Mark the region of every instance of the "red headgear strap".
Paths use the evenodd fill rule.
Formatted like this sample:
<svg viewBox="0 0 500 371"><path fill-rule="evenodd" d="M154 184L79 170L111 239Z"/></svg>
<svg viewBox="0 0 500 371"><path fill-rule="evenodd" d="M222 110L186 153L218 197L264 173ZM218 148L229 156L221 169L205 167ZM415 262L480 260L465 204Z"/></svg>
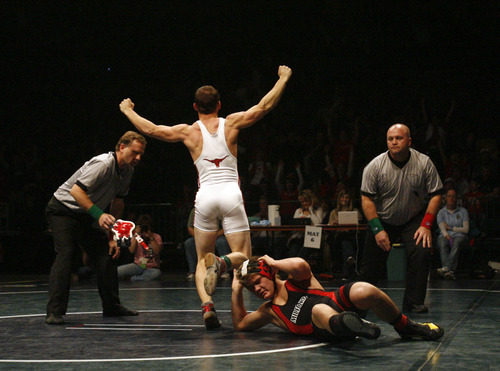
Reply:
<svg viewBox="0 0 500 371"><path fill-rule="evenodd" d="M272 280L274 280L275 276L275 275L274 271L273 273L269 265L263 260L259 260L259 274Z"/></svg>

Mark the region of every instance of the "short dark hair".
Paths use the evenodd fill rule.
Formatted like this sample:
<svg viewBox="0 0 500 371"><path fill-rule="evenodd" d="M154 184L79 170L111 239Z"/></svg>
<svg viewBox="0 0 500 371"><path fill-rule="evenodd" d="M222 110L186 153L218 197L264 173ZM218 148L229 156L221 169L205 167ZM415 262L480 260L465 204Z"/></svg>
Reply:
<svg viewBox="0 0 500 371"><path fill-rule="evenodd" d="M133 131L127 131L119 140L116 145L114 150L119 151L120 147L122 143L127 147L131 145L134 140L136 140L145 145L147 144L147 142L143 135Z"/></svg>
<svg viewBox="0 0 500 371"><path fill-rule="evenodd" d="M217 106L220 101L220 95L217 89L210 85L206 85L197 89L194 100L197 107L198 111L203 114L209 114L215 112L217 108Z"/></svg>
<svg viewBox="0 0 500 371"><path fill-rule="evenodd" d="M456 189L453 187L449 188L447 191L446 189L445 196L451 191L453 191L457 194L458 193Z"/></svg>

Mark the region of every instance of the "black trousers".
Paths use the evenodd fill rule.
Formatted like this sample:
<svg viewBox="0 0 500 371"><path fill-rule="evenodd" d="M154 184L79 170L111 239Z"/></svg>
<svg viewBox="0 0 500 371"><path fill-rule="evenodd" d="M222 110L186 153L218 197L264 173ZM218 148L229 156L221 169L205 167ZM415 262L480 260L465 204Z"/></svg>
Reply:
<svg viewBox="0 0 500 371"><path fill-rule="evenodd" d="M93 226L94 221L90 215L77 213L71 210L53 197L49 202L45 211L48 224L52 234L55 247L56 257L51 269L49 281L49 298L47 306L47 314L53 313L63 315L67 311L70 287L72 260L74 255L81 246L95 263L97 277L98 289L104 311L114 311L120 304L118 289L118 280L116 264L108 253L109 249L107 234Z"/></svg>
<svg viewBox="0 0 500 371"><path fill-rule="evenodd" d="M403 302L403 308L411 307L413 305L424 304L426 293L428 276L430 268L432 252L432 248L424 248L421 241L417 246L414 237L415 231L419 228L425 212L422 212L403 225L399 226L392 226L385 223L382 223L391 243L404 243L407 253L407 264L406 287ZM375 237L369 228L365 237L363 256L360 271L360 279L376 285L380 279L384 279L386 272L386 264L389 253L381 249L376 242Z"/></svg>

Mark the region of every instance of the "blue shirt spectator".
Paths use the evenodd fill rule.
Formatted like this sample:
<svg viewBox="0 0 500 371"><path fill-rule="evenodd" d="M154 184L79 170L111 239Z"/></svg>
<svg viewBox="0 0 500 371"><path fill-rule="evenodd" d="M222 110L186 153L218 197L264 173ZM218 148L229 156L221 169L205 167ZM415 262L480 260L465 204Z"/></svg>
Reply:
<svg viewBox="0 0 500 371"><path fill-rule="evenodd" d="M441 258L442 267L437 270L438 274L444 278L454 280L455 278L455 273L458 263L458 256L460 248L468 242L467 235L469 231L469 215L467 210L463 207L457 205L457 194L455 189L449 189L445 196L446 206L441 209L437 215L437 222L439 227L440 233L437 240L437 245Z"/></svg>

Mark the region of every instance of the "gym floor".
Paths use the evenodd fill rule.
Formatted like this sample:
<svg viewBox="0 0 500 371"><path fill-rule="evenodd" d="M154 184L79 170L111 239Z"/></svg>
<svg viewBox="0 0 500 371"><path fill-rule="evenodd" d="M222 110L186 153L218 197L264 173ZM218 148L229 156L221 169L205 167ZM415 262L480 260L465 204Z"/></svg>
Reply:
<svg viewBox="0 0 500 371"><path fill-rule="evenodd" d="M140 311L139 317L103 318L95 279L80 281L72 286L66 324L62 326L51 326L44 324L48 276L0 276L0 369L68 370L77 369L111 369L242 370L298 370L334 368L338 370L416 370L445 369L498 370L500 363L498 344L500 337L500 281L497 276L493 279L459 279L455 281L430 280L426 303L430 309L429 314L414 314L409 317L420 322L436 322L445 328L445 335L439 341L429 342L416 340L402 341L392 327L369 314L367 318L377 323L382 328L382 334L378 340L360 339L352 342L335 345L319 342L311 338L288 334L270 325L252 333L233 332L230 313L230 282L221 282L214 297L218 314L224 326L216 331L206 331L202 323L199 301L194 282L184 281L184 274L165 274L160 281L148 283L120 282L120 295L123 305ZM403 282L391 281L380 286L401 306L403 294ZM262 302L257 298L246 292L247 310L255 310ZM327 290L341 286L340 281L323 281Z"/></svg>

